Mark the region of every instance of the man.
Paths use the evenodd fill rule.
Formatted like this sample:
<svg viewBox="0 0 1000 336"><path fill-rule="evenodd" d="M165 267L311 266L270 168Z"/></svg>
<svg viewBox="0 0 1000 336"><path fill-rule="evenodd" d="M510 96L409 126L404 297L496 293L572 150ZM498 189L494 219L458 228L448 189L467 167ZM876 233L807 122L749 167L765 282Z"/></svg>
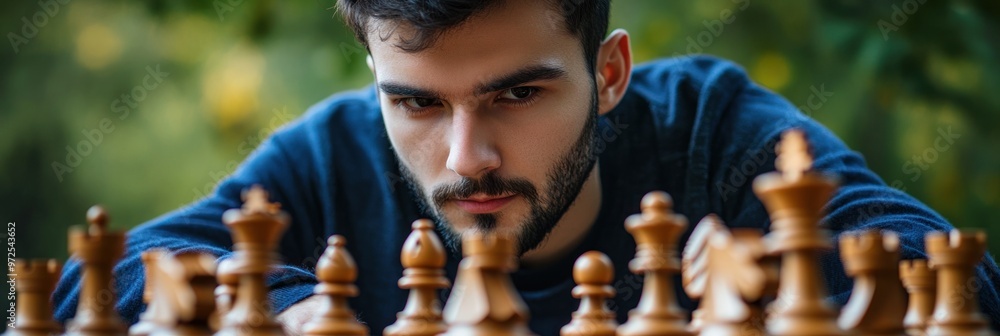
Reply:
<svg viewBox="0 0 1000 336"><path fill-rule="evenodd" d="M906 194L888 187L829 131L798 112L790 103L750 82L744 72L728 62L697 56L657 61L633 69L628 34L622 30L607 32L609 4L607 0L409 1L379 0L341 0L337 7L370 53L368 63L376 81L372 87L331 97L267 140L209 198L140 226L130 233L126 259L115 269L120 298L116 308L132 323L141 309L142 274L139 253L153 247L205 251L228 258L232 241L220 220L223 210L240 206L240 190L261 183L294 219L279 248L286 261L268 280L273 305L288 328L296 330L317 311L317 301L309 298L316 280L310 271L330 234L345 235L359 267L360 296L350 304L374 332L392 323L407 297L395 284L402 271L397 258L411 221L425 216L435 219L452 252L446 271L454 278L460 235L478 230L511 236L517 241L522 269L511 276L532 313L531 328L542 335L555 335L577 305L571 294L571 262L584 251L596 249L607 253L615 263L617 296L611 303L621 321L637 303L641 284L626 268L636 246L623 227L624 217L637 212L640 198L648 191L663 190L674 196L675 210L694 221L715 212L730 226L767 229L768 215L750 188L754 175L774 170L774 146L781 132L793 126L805 130L813 147L816 170L838 175L843 185L828 206L827 226L835 233L858 229L886 229L900 232L904 259L924 258L922 238L928 231L952 228L944 219ZM996 263L988 257L977 270L981 306L995 323L1000 319ZM79 287L79 266L71 264L56 292L59 320L71 317ZM835 253L823 256L823 268L833 299L843 305L851 286ZM681 294L682 306L692 309L694 304ZM885 210L881 216L870 216L874 207Z"/></svg>

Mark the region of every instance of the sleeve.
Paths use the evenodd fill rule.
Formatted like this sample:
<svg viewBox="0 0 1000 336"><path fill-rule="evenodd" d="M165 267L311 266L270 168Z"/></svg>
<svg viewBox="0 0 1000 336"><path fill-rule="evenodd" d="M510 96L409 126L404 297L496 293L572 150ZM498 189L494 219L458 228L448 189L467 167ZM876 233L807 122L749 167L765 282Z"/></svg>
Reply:
<svg viewBox="0 0 1000 336"><path fill-rule="evenodd" d="M300 159L293 161L281 144L282 140L276 135L263 142L236 170L219 185L213 194L191 205L147 222L128 232L124 256L113 270L117 300L114 305L127 324L134 324L143 308L142 295L145 280L140 254L150 248L163 248L173 252L194 251L209 253L223 259L232 255L230 230L221 222L223 211L241 206L240 193L253 184L260 184L269 191L272 201L280 202L294 220L282 238L279 254L297 256L314 243L309 237L315 236L316 228L310 225L307 214L319 212L309 197L308 171ZM266 283L270 289L270 299L276 312L310 296L316 281L314 275L305 268L291 264L282 264L267 275ZM56 319L63 323L75 316L81 285L81 265L73 260L69 260L54 293Z"/></svg>
<svg viewBox="0 0 1000 336"><path fill-rule="evenodd" d="M830 131L812 119L802 114L791 104L779 96L753 84L748 84L734 99L725 111L717 133L721 140L713 147L715 152L711 199L716 199L716 208L730 225L738 227L753 227L767 229L770 217L752 190L753 177L762 173L774 170L775 146L784 130L795 127L801 129L806 133L814 155L814 170L838 176L841 185L827 205L823 223L831 232L835 249L822 255L820 259L832 300L841 305L845 304L852 288L852 281L846 276L837 249L837 238L841 233L857 230L884 230L896 232L900 237L902 259L926 259L924 236L933 231L947 231L953 228L944 218L911 196L887 185L867 167L861 155L851 150ZM960 299L973 299L977 289L980 308L989 318L994 329L1000 329L1000 301L997 290L1000 273L993 257L986 255L977 266L975 281Z"/></svg>

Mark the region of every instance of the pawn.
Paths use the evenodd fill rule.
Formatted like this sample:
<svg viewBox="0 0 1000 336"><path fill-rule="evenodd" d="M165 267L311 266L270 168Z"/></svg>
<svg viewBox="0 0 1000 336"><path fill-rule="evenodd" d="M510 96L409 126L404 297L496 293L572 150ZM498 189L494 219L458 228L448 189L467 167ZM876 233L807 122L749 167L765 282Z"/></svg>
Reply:
<svg viewBox="0 0 1000 336"><path fill-rule="evenodd" d="M112 232L107 230L108 215L101 206L93 206L86 212L89 225L86 229L79 227L72 228L69 234L69 249L73 255L82 264L82 285L77 312L73 320L69 322L67 335L126 335L127 328L115 311L113 305L115 301L112 285L112 268L124 253L125 234L121 232Z"/></svg>
<svg viewBox="0 0 1000 336"><path fill-rule="evenodd" d="M685 217L672 212L672 200L668 194L658 191L649 193L643 197L641 204L642 214L627 217L625 225L627 231L634 236L637 244L636 256L629 264L629 269L634 273L644 275L643 289L637 308L629 312L628 321L617 329L618 334L623 336L642 335L692 335L686 325L686 313L678 306L674 291L672 277L680 271L680 261L677 255L676 246L679 236L688 225Z"/></svg>
<svg viewBox="0 0 1000 336"><path fill-rule="evenodd" d="M17 259L15 265L17 300L16 305L18 315L12 327L7 329L3 336L46 336L61 333L61 327L52 317L52 307L50 299L61 271L61 265L55 260L25 260Z"/></svg>
<svg viewBox="0 0 1000 336"><path fill-rule="evenodd" d="M614 269L611 260L603 253L596 251L589 251L580 256L574 264L573 277L577 285L572 292L573 297L581 299L579 309L572 314L572 321L560 329L560 336L614 336L618 325L615 319L615 313L608 309L606 305L606 300L614 297L616 291L610 285L614 275Z"/></svg>
<svg viewBox="0 0 1000 336"><path fill-rule="evenodd" d="M354 312L348 305L347 298L358 296L358 290L354 283L357 278L357 268L354 260L345 247L346 239L338 234L329 238L327 248L317 264L316 269L316 274L320 283L315 286L314 294L326 297L327 303L317 316L306 324L303 329L305 335L368 335L368 328L356 320Z"/></svg>
<svg viewBox="0 0 1000 336"><path fill-rule="evenodd" d="M404 243L401 254L401 264L405 267L404 276L397 282L400 288L410 290L409 297L403 311L397 314L397 322L385 328L383 335L410 335L414 336L423 335L437 335L448 330L442 319L441 305L436 294L437 289L449 287L449 281L444 275L443 268L446 262L444 247L434 232L432 222L425 219L415 221L412 225L413 231Z"/></svg>
<svg viewBox="0 0 1000 336"><path fill-rule="evenodd" d="M906 296L898 274L899 244L898 236L890 232L867 231L856 234L842 234L840 241L840 250L846 274L854 278L854 285L850 298L840 314L838 322L839 326L850 334L871 335L904 335L903 319L906 312L905 306Z"/></svg>
<svg viewBox="0 0 1000 336"><path fill-rule="evenodd" d="M980 285L975 277L975 268L984 255L986 247L986 234L981 231L965 232L954 230L947 234L938 231L927 235L925 241L930 267L936 271L938 279L936 305L927 330L927 336L959 336L974 335L979 336L996 335L989 329L987 320L978 309L978 289Z"/></svg>
<svg viewBox="0 0 1000 336"><path fill-rule="evenodd" d="M922 336L926 334L927 323L933 313L936 287L936 276L934 272L928 265L927 260L905 260L900 262L900 276L903 284L909 294L909 298L907 312L904 318L904 324L907 334L914 336Z"/></svg>

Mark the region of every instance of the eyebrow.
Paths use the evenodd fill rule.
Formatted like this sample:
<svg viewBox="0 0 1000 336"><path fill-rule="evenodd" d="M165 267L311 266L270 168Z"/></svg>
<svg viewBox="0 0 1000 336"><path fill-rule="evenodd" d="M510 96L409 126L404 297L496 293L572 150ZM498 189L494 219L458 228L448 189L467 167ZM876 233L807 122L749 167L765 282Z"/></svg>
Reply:
<svg viewBox="0 0 1000 336"><path fill-rule="evenodd" d="M482 84L478 85L474 91L474 95L480 95L501 90L515 87L527 83L540 80L549 80L562 78L566 76L566 72L562 67L547 65L534 65L523 68L511 73L503 75ZM383 92L389 95L434 98L441 98L443 95L435 91L400 83L388 81L377 84L379 89Z"/></svg>
<svg viewBox="0 0 1000 336"><path fill-rule="evenodd" d="M441 96L436 92L415 87L399 83L391 82L383 82L378 84L380 90L388 95L405 96L423 97L434 98Z"/></svg>
<svg viewBox="0 0 1000 336"><path fill-rule="evenodd" d="M530 82L541 80L550 80L566 77L566 71L559 67L547 65L536 65L524 68L509 74L503 75L480 86L475 90L476 95L480 95L514 87Z"/></svg>

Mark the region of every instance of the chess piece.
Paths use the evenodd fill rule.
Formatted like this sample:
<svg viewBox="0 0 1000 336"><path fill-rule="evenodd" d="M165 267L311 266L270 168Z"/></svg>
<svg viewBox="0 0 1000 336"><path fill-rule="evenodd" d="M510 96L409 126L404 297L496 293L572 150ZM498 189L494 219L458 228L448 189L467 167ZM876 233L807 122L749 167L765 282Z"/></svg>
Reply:
<svg viewBox="0 0 1000 336"><path fill-rule="evenodd" d="M310 336L333 335L343 336L352 335L368 335L368 328L356 320L355 314L348 305L347 298L358 296L358 290L354 283L357 277L357 265L345 247L346 239L338 234L328 238L328 246L318 262L316 268L316 274L320 283L316 285L314 293L327 298L327 303L318 315L303 327L304 335Z"/></svg>
<svg viewBox="0 0 1000 336"><path fill-rule="evenodd" d="M766 237L772 253L781 254L780 278L777 298L769 306L769 317L765 323L769 333L776 336L795 335L840 335L844 334L837 324L837 313L826 301L827 293L818 260L818 254L831 248L828 232L819 228L818 224L822 217L822 210L834 193L837 184L831 179L811 171L812 160L804 134L799 130L785 131L777 149L776 172L767 173L755 178L753 189L765 206L771 217L771 231Z"/></svg>
<svg viewBox="0 0 1000 336"><path fill-rule="evenodd" d="M984 256L986 245L986 234L981 231L962 232L956 229L947 234L939 232L929 233L925 239L926 248L929 259L929 266L937 272L937 292L936 303L932 317L928 324L927 336L980 336L995 335L989 328L986 318L979 312L977 292L981 284L976 280L974 269Z"/></svg>
<svg viewBox="0 0 1000 336"><path fill-rule="evenodd" d="M936 274L929 266L926 260L905 260L900 262L900 277L909 295L908 306L907 312L904 318L904 324L907 334L914 336L924 336L926 332L927 323L933 313L936 289Z"/></svg>
<svg viewBox="0 0 1000 336"><path fill-rule="evenodd" d="M691 313L692 317L687 329L696 335L701 333L703 322L703 312L711 309L709 301L703 299L707 286L708 262L708 243L713 235L725 229L719 218L713 214L709 214L698 223L692 231L682 251L681 259L682 267L681 277L682 287L689 297L696 300L700 300L699 306Z"/></svg>
<svg viewBox="0 0 1000 336"><path fill-rule="evenodd" d="M637 245L636 257L629 262L629 269L636 274L644 274L643 290L637 308L630 311L628 321L616 330L620 336L646 335L691 335L686 326L686 313L678 306L671 277L680 271L680 261L677 256L676 243L680 235L687 226L686 217L671 212L672 200L669 195L663 192L651 192L643 197L641 204L642 213L628 217L625 222L626 230L635 238Z"/></svg>
<svg viewBox="0 0 1000 336"><path fill-rule="evenodd" d="M87 211L88 228L72 227L69 233L69 250L80 263L83 271L82 284L77 312L72 321L68 322L67 335L84 335L88 336L105 335L126 335L127 328L114 309L115 296L112 284L112 268L124 253L125 233L107 230L108 215L101 206L93 206Z"/></svg>
<svg viewBox="0 0 1000 336"><path fill-rule="evenodd" d="M863 335L904 335L903 320L906 310L906 296L898 274L899 246L899 238L892 232L866 231L858 233L846 233L840 236L840 252L846 273L854 279L854 285L850 298L842 310L838 322L839 326L850 334Z"/></svg>
<svg viewBox="0 0 1000 336"><path fill-rule="evenodd" d="M215 302L214 291L217 286L215 278L215 257L208 254L193 252L183 252L176 255L164 255L154 264L155 282L152 288L151 302L165 308L156 312L162 315L155 317L156 321L164 320L159 327L152 331L151 336L212 336L211 321L215 316Z"/></svg>
<svg viewBox="0 0 1000 336"><path fill-rule="evenodd" d="M14 266L15 284L17 295L16 301L17 315L13 327L7 329L3 336L47 336L61 333L61 327L53 318L53 310L50 298L61 273L61 265L55 260L27 260L17 259Z"/></svg>
<svg viewBox="0 0 1000 336"><path fill-rule="evenodd" d="M284 331L274 317L270 306L265 283L265 273L269 271L277 259L274 251L283 232L288 226L290 221L287 214L280 210L280 204L268 202L268 193L256 185L243 194L244 203L242 208L227 210L223 215L223 222L230 228L233 238L235 251L232 257L232 271L239 279L236 300L231 310L222 320L222 327L217 334L221 336L238 335L284 335Z"/></svg>
<svg viewBox="0 0 1000 336"><path fill-rule="evenodd" d="M577 285L572 292L573 297L581 299L579 309L573 313L571 322L559 330L561 336L614 336L618 325L615 319L615 313L607 308L606 300L614 297L616 291L610 285L614 275L614 267L609 257L603 253L596 251L589 251L580 256L576 261L573 268L573 277Z"/></svg>
<svg viewBox="0 0 1000 336"><path fill-rule="evenodd" d="M464 258L460 263L454 286L443 312L445 320L449 327L445 336L491 335L501 335L520 336L533 335L527 326L529 315L527 307L513 287L509 275L517 266L513 241L508 237L478 232L464 234L463 241L463 252Z"/></svg>
<svg viewBox="0 0 1000 336"><path fill-rule="evenodd" d="M216 279L219 284L214 293L216 298L216 308L218 316L223 319L231 310L236 301L237 290L239 283L239 277L235 270L235 259L229 258L220 261L217 266L216 275Z"/></svg>
<svg viewBox="0 0 1000 336"><path fill-rule="evenodd" d="M141 253L141 258L144 268L144 276L145 280L142 297L143 301L146 305L146 310L141 314L138 322L129 328L128 333L131 336L145 336L149 335L156 329L162 326L161 321L155 321L156 317L163 315L156 310L164 308L162 304L153 304L151 301L156 279L154 273L155 273L156 263L167 252L157 249L153 249Z"/></svg>
<svg viewBox="0 0 1000 336"><path fill-rule="evenodd" d="M765 335L762 310L757 302L765 295L772 294L777 286L777 270L772 258L768 256L759 231L747 229L728 230L716 215L708 215L694 229L682 253L682 280L685 290L692 298L701 299L697 318L688 329L700 335Z"/></svg>
<svg viewBox="0 0 1000 336"><path fill-rule="evenodd" d="M441 288L446 288L450 284L443 271L446 261L444 248L440 240L433 231L433 223L425 218L414 222L412 226L413 231L404 243L401 254L401 263L405 269L403 277L397 282L400 288L409 290L409 297L403 311L397 314L397 322L385 328L383 335L390 336L428 336L437 335L448 330L442 319L441 305L437 297L436 291Z"/></svg>

